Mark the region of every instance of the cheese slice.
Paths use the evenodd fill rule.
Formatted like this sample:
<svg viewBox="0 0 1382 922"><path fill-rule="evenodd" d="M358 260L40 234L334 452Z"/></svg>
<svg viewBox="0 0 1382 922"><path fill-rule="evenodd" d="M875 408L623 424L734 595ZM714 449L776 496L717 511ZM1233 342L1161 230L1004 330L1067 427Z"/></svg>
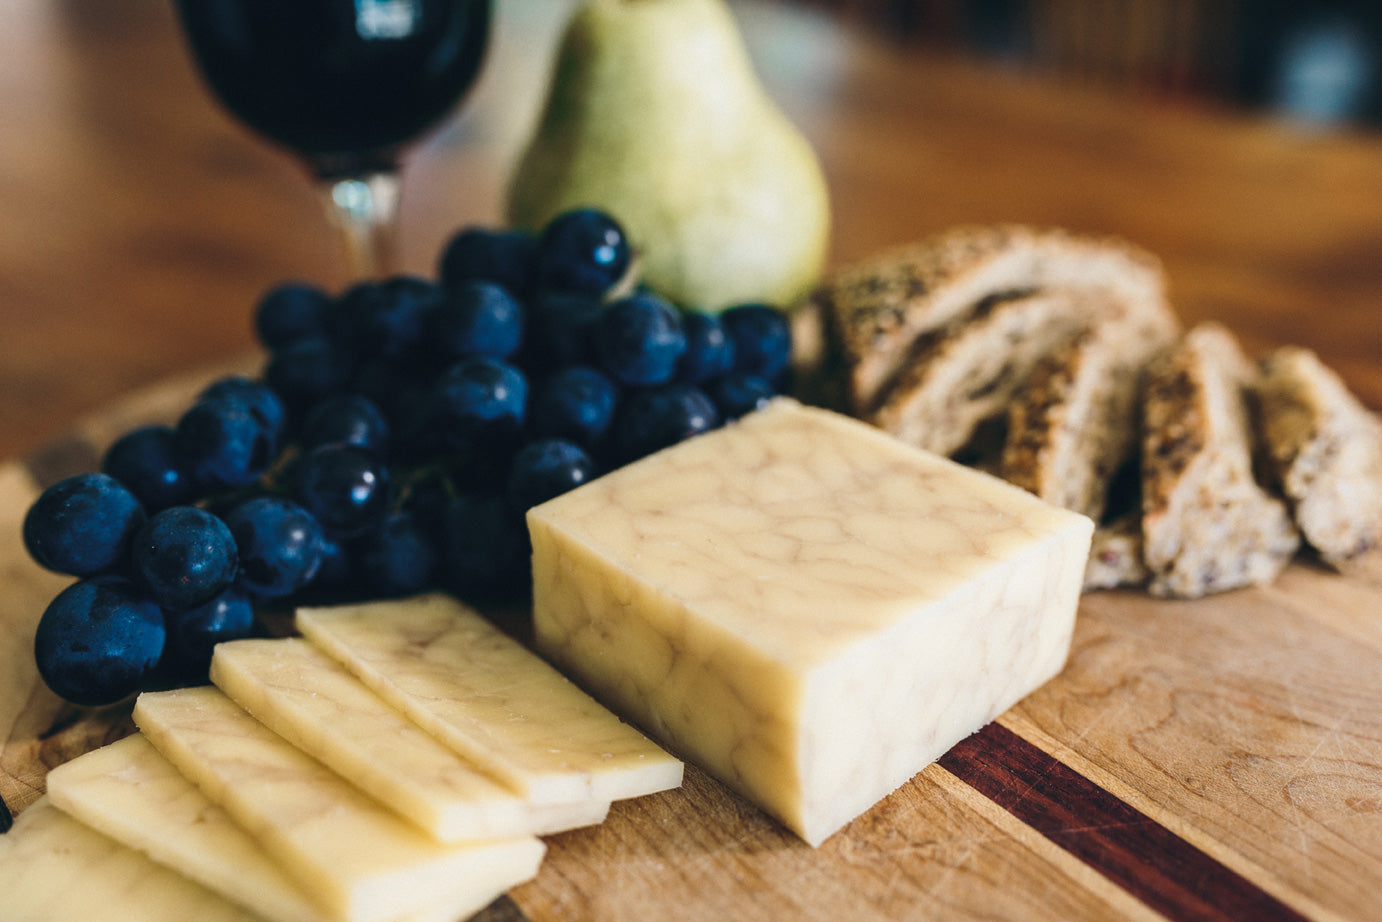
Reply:
<svg viewBox="0 0 1382 922"><path fill-rule="evenodd" d="M586 799L608 801L639 796L680 786L684 765L596 702L536 655L449 596L429 595L406 600L297 611L296 624L303 634L422 727L535 802L560 803Z"/></svg>
<svg viewBox="0 0 1382 922"><path fill-rule="evenodd" d="M255 720L213 687L141 694L134 707L134 719L150 742L183 774L235 819L327 913L343 922L386 922L408 912L425 910L462 895L482 881L523 879L535 874L545 847L535 838L492 840L462 845L440 845Z"/></svg>
<svg viewBox="0 0 1382 922"><path fill-rule="evenodd" d="M530 510L536 646L610 705L772 812L812 845L823 839L1056 673L1066 660L1093 523L993 478L908 446L859 421L782 399L738 423L659 452Z"/></svg>
<svg viewBox="0 0 1382 922"><path fill-rule="evenodd" d="M60 812L45 796L29 806L0 839L0 917L7 922L227 922L263 922L256 916Z"/></svg>
<svg viewBox="0 0 1382 922"><path fill-rule="evenodd" d="M475 764L444 745L366 687L338 663L301 638L243 640L217 645L211 666L211 679L220 689L261 722L442 842L545 834L600 823L608 812L608 802L585 799L570 804L534 805L480 770Z"/></svg>
<svg viewBox="0 0 1382 922"><path fill-rule="evenodd" d="M334 922L241 827L191 783L139 733L85 754L52 770L47 777L48 795L61 810L111 838L273 922ZM488 879L476 882L473 892L454 897L429 910L399 916L395 922L452 922L482 908L519 880Z"/></svg>

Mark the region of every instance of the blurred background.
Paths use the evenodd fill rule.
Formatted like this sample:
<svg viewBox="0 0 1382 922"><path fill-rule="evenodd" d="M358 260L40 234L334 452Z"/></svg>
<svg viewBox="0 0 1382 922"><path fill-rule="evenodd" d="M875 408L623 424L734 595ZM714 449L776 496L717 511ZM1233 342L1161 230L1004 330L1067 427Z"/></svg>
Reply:
<svg viewBox="0 0 1382 922"><path fill-rule="evenodd" d="M1183 317L1233 319L1252 348L1298 341L1330 357L1373 406L1382 406L1382 324L1378 318L1382 258L1382 0L730 0L765 86L820 153L836 198L831 262L837 266L957 223L1021 221L1127 236L1164 258ZM298 162L231 119L205 91L182 44L170 0L0 0L0 422L0 458L20 456L69 429L74 418L136 388L252 350L248 310L269 285L305 277L335 291L347 282L338 243ZM485 71L463 110L419 144L405 167L400 268L430 274L443 241L462 224L500 221L502 191L541 106L556 41L577 0L495 0L497 17Z"/></svg>
<svg viewBox="0 0 1382 922"><path fill-rule="evenodd" d="M1382 122L1382 2L1375 0L1056 0L790 0L858 22L900 44L921 48L966 52L1079 81L1111 85L1138 92L1195 100L1220 101L1278 112L1294 120L1318 126Z"/></svg>

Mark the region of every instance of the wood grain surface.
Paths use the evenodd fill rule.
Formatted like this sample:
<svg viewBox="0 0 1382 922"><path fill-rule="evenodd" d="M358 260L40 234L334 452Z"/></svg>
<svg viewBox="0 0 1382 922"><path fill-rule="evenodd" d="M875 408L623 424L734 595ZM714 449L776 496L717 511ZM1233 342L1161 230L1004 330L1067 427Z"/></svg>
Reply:
<svg viewBox="0 0 1382 922"><path fill-rule="evenodd" d="M1082 600L1071 657L1063 673L814 850L692 765L678 791L615 804L605 824L552 837L540 875L479 915L481 922L572 920L1021 919L1372 920L1382 913L1382 687L1374 680L1382 665L1382 560L1375 558L1346 578L1302 560L1271 586L1187 602L1160 601L1132 592L1095 593ZM131 731L128 704L87 710L58 702L37 677L31 654L32 631L45 603L65 582L29 561L17 537L23 511L43 484L92 465L108 442L130 425L172 418L211 377L256 365L251 356L138 393L85 420L33 458L0 466L0 795L15 813L41 795L50 768Z"/></svg>

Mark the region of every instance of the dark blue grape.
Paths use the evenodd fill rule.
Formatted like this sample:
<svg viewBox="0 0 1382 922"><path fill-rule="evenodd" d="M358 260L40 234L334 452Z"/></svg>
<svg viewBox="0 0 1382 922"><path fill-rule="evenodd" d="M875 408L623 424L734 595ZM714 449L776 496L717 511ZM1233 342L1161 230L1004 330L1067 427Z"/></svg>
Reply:
<svg viewBox="0 0 1382 922"><path fill-rule="evenodd" d="M774 381L786 370L791 358L791 332L789 320L783 312L765 304L745 304L729 308L721 314L721 321L730 338L734 342L735 356L734 370Z"/></svg>
<svg viewBox="0 0 1382 922"><path fill-rule="evenodd" d="M256 594L268 598L285 597L306 586L315 576L321 564L323 536L321 526L310 512L295 502L279 496L261 496L241 502L226 513L225 522L235 540L238 551L241 583Z"/></svg>
<svg viewBox="0 0 1382 922"><path fill-rule="evenodd" d="M328 339L312 337L293 342L273 353L265 369L266 382L290 408L300 411L345 388L349 382L354 369L354 358Z"/></svg>
<svg viewBox="0 0 1382 922"><path fill-rule="evenodd" d="M593 446L608 429L613 419L618 396L618 387L601 372L587 366L571 366L557 372L548 378L535 390L529 414L530 430L535 436L568 439L586 446Z"/></svg>
<svg viewBox="0 0 1382 922"><path fill-rule="evenodd" d="M739 372L733 372L715 379L706 386L706 390L724 420L736 419L752 411L764 408L777 394L773 386L760 377Z"/></svg>
<svg viewBox="0 0 1382 922"><path fill-rule="evenodd" d="M447 361L474 356L488 356L505 359L516 353L523 340L525 318L523 306L508 290L494 283L485 281L469 281L455 286L434 314L432 347Z"/></svg>
<svg viewBox="0 0 1382 922"><path fill-rule="evenodd" d="M437 384L434 399L438 435L444 443L453 448L470 448L485 443L504 443L512 440L524 422L528 388L526 379L518 369L496 359L477 357L456 362L442 374Z"/></svg>
<svg viewBox="0 0 1382 922"><path fill-rule="evenodd" d="M188 611L165 613L164 622L167 636L159 671L170 678L183 683L205 682L214 647L218 643L242 639L251 635L254 623L254 611L250 595L239 584L233 584L209 602Z"/></svg>
<svg viewBox="0 0 1382 922"><path fill-rule="evenodd" d="M471 452L463 462L452 469L453 480L461 489L477 492L504 492L512 457L521 445L519 438L503 445L487 444L480 450Z"/></svg>
<svg viewBox="0 0 1382 922"><path fill-rule="evenodd" d="M514 509L502 495L486 493L463 493L449 501L443 516L441 535L441 572L452 589L465 596L514 593L525 584L529 573L529 549L526 526L522 514Z"/></svg>
<svg viewBox="0 0 1382 922"><path fill-rule="evenodd" d="M131 544L131 564L136 580L158 605L176 611L184 611L204 604L226 589L236 577L238 558L234 539L223 521L210 513L192 506L175 506L157 513L134 535Z"/></svg>
<svg viewBox="0 0 1382 922"><path fill-rule="evenodd" d="M211 489L247 486L256 482L277 457L278 439L275 428L247 401L230 394L199 400L179 420L175 433L174 443L179 462L197 485Z"/></svg>
<svg viewBox="0 0 1382 922"><path fill-rule="evenodd" d="M304 421L300 440L304 450L336 442L358 446L381 455L388 452L390 433L389 424L382 410L374 401L361 395L350 394L330 397L319 403L309 412Z"/></svg>
<svg viewBox="0 0 1382 922"><path fill-rule="evenodd" d="M387 465L372 453L356 446L335 443L316 447L302 457L296 466L294 498L315 517L328 537L340 539L357 536L376 526L384 518L390 503L390 479Z"/></svg>
<svg viewBox="0 0 1382 922"><path fill-rule="evenodd" d="M378 358L367 360L357 367L349 386L344 392L361 394L373 400L386 414L399 393L421 383L430 383L437 370L431 362L418 360L431 357L425 354L407 360L397 361ZM328 395L327 400L338 395Z"/></svg>
<svg viewBox="0 0 1382 922"><path fill-rule="evenodd" d="M430 422L431 398L435 380L439 372L429 361L396 362L377 359L364 363L355 376L349 392L369 398L382 413L387 422L390 450L412 441ZM430 359L430 353L425 353L418 359ZM333 401L334 397L328 397L323 402Z"/></svg>
<svg viewBox="0 0 1382 922"><path fill-rule="evenodd" d="M156 666L165 646L164 616L157 605L142 595L128 580L112 575L76 582L54 598L41 617L35 636L34 653L39 673L48 687L61 697L80 706L96 706L114 703L137 691Z"/></svg>
<svg viewBox="0 0 1382 922"><path fill-rule="evenodd" d="M402 499L402 509L410 513L418 523L434 536L439 532L443 512L452 495L456 492L450 474L434 469L426 472L412 481Z"/></svg>
<svg viewBox="0 0 1382 922"><path fill-rule="evenodd" d="M374 303L383 299L383 283L379 280L369 280L356 283L341 293L324 315L325 336L341 353L354 359L362 354L360 326L361 318L372 311Z"/></svg>
<svg viewBox="0 0 1382 922"><path fill-rule="evenodd" d="M538 276L539 243L533 235L518 230L502 231L474 227L460 230L447 244L440 260L439 271L443 285L453 289L466 282L479 281L495 282L522 298L532 291Z"/></svg>
<svg viewBox="0 0 1382 922"><path fill-rule="evenodd" d="M604 303L595 296L547 291L540 294L533 300L528 319L524 350L526 367L536 370L553 370L569 365L593 362L590 343L594 322L604 310Z"/></svg>
<svg viewBox="0 0 1382 922"><path fill-rule="evenodd" d="M641 386L657 385L670 381L686 348L686 341L678 312L668 303L654 295L643 293L624 298L609 305L596 320L592 335L592 342L599 366L615 380L623 384Z"/></svg>
<svg viewBox="0 0 1382 922"><path fill-rule="evenodd" d="M75 576L91 576L113 568L123 561L132 537L145 522L147 514L134 494L113 477L99 473L86 473L67 478L47 488L28 510L22 528L24 544L35 561L49 569Z"/></svg>
<svg viewBox="0 0 1382 922"><path fill-rule="evenodd" d="M244 401L250 408L251 413L273 432L276 440L281 437L286 423L286 411L282 402L274 391L266 385L245 376L238 375L220 379L204 390L198 400L213 400L228 397Z"/></svg>
<svg viewBox="0 0 1382 922"><path fill-rule="evenodd" d="M356 554L365 584L371 594L383 597L401 596L420 592L431 585L436 568L438 555L433 539L427 528L411 513L404 511L389 515L379 527L360 539Z"/></svg>
<svg viewBox="0 0 1382 922"><path fill-rule="evenodd" d="M255 330L260 341L268 350L276 350L298 340L321 335L324 330L324 318L331 305L330 298L316 286L302 282L288 282L269 290L261 299L255 311Z"/></svg>
<svg viewBox="0 0 1382 922"><path fill-rule="evenodd" d="M616 415L612 435L614 452L621 463L631 461L717 427L720 423L718 411L708 396L692 385L675 383L660 387L633 391L623 401Z"/></svg>
<svg viewBox="0 0 1382 922"><path fill-rule="evenodd" d="M343 310L354 312L350 319L354 350L358 356L372 357L376 356L396 361L418 353L433 316L443 300L442 289L425 280L407 276L397 276L378 284L357 286L359 293L353 303L341 306Z"/></svg>
<svg viewBox="0 0 1382 922"><path fill-rule="evenodd" d="M590 456L576 443L560 439L540 439L524 446L515 456L511 465L507 486L510 501L516 509L525 510L562 494L591 480L595 475L595 466Z"/></svg>
<svg viewBox="0 0 1382 922"><path fill-rule="evenodd" d="M731 370L734 364L734 346L718 316L700 311L684 311L681 317L687 347L678 363L676 373L677 379L687 383L700 385Z"/></svg>
<svg viewBox="0 0 1382 922"><path fill-rule="evenodd" d="M114 442L103 457L102 471L120 481L137 497L146 510L157 511L170 506L188 503L195 497L195 488L190 477L183 471L175 453L173 428L166 426L154 425L133 430Z"/></svg>
<svg viewBox="0 0 1382 922"><path fill-rule="evenodd" d="M631 260L631 248L622 228L611 216L595 209L582 208L566 212L554 218L543 230L540 241L539 274L544 287L558 290L599 295L605 293L624 276Z"/></svg>
<svg viewBox="0 0 1382 922"><path fill-rule="evenodd" d="M425 463L435 457L444 447L435 411L435 386L430 382L400 389L394 396L387 410L390 429L390 457L406 464Z"/></svg>
<svg viewBox="0 0 1382 922"><path fill-rule="evenodd" d="M346 541L323 536L321 544L321 564L312 585L312 589L341 589L359 581L359 568Z"/></svg>

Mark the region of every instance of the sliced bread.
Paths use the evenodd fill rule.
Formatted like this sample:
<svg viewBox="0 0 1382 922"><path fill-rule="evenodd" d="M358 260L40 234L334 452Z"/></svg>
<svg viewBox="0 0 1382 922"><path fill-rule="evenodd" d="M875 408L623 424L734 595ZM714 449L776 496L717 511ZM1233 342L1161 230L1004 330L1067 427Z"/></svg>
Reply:
<svg viewBox="0 0 1382 922"><path fill-rule="evenodd" d="M1110 484L1116 471L1136 450L1139 428L1138 396L1143 369L1152 356L1168 346L1178 333L1178 324L1170 311L1131 310L1114 302L1102 312L1101 318L1040 360L1008 408L1008 424L1000 476L1048 501L1100 521L1107 505Z"/></svg>
<svg viewBox="0 0 1382 922"><path fill-rule="evenodd" d="M1121 241L1077 236L1058 230L1037 229L1018 225L958 228L909 246L887 252L841 271L814 296L839 353L829 364L840 367L847 406L858 414L881 403L880 392L906 367L918 337L948 325L994 294L1050 288L1102 288L1112 290L1128 301L1165 305L1164 283L1159 262L1149 254Z"/></svg>
<svg viewBox="0 0 1382 922"><path fill-rule="evenodd" d="M1149 365L1145 384L1142 473L1144 559L1151 573L1149 589L1154 595L1193 598L1223 590L1270 582L1286 564L1299 546L1299 536L1284 503L1265 492L1254 480L1251 438L1245 392L1254 372L1231 334L1222 326L1207 323L1196 327Z"/></svg>
<svg viewBox="0 0 1382 922"><path fill-rule="evenodd" d="M1362 552L1382 542L1382 425L1349 391L1344 382L1311 351L1300 347L1282 347L1269 354L1260 364L1260 374L1252 390L1257 421L1264 448L1262 455L1268 476L1284 492L1305 540L1317 550L1322 561L1341 569Z"/></svg>
<svg viewBox="0 0 1382 922"><path fill-rule="evenodd" d="M967 443L980 423L1003 412L1038 360L1075 334L1102 305L1101 301L1062 289L993 297L953 324L921 337L909 361L877 407L871 409L865 418L909 444L949 456Z"/></svg>

